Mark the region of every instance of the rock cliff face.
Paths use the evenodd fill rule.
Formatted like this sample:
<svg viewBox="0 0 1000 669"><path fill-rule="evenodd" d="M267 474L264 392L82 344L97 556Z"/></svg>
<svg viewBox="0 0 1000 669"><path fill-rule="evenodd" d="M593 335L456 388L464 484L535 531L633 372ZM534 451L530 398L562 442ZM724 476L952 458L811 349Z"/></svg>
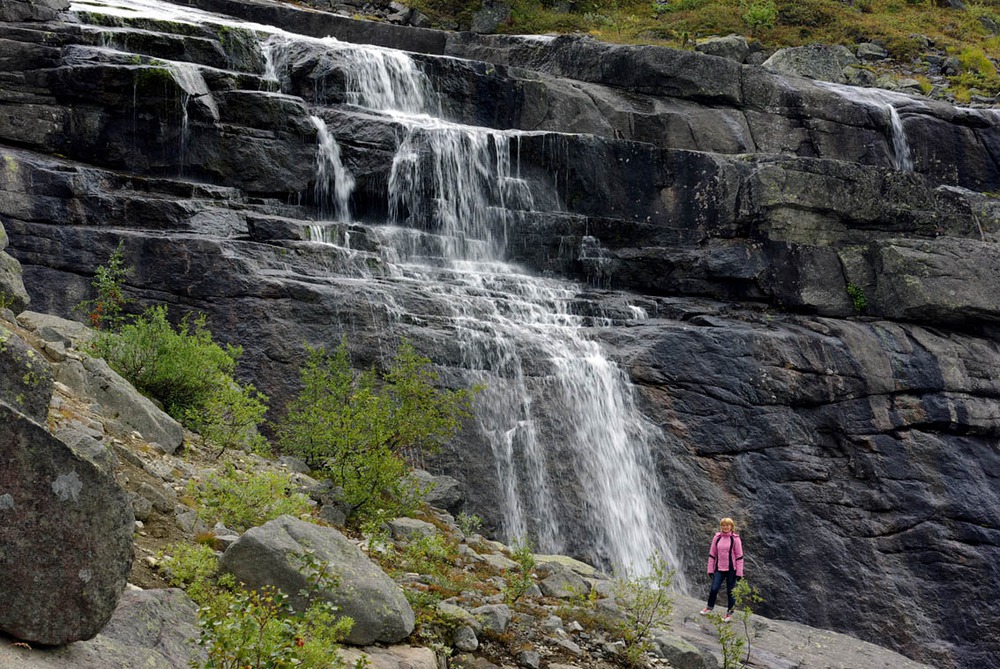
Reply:
<svg viewBox="0 0 1000 669"><path fill-rule="evenodd" d="M484 37L361 22L254 0L192 0L187 4L237 16L257 26L204 17L194 7L164 5L157 11L46 8L33 16L19 10L0 23L0 216L31 292L32 310L66 314L88 294L90 276L122 240L134 272L126 288L138 301L207 312L216 337L244 345L245 375L280 403L294 391L304 343L334 347L345 333L360 360L373 363L402 335L439 363L445 382L488 384L478 422L432 464L463 481L470 509L510 534L527 531L544 547L603 562L622 561L622 542L636 526L660 535L697 595L706 545L719 515L736 516L748 550L748 575L764 590L766 614L853 633L940 667L997 666L996 600L1000 578L1000 260L998 207L1000 131L992 112L961 109L912 97L823 85L702 54L651 47L611 46L580 38ZM615 478L630 462L639 471L635 478ZM429 111L461 126L416 117ZM616 506L634 513L617 527Z"/></svg>

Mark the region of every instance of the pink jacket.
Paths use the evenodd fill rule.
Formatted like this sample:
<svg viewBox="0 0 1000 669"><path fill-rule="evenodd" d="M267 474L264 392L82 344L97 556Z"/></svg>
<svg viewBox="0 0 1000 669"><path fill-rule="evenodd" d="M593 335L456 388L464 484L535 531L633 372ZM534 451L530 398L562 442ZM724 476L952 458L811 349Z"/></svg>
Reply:
<svg viewBox="0 0 1000 669"><path fill-rule="evenodd" d="M717 532L712 541L709 553L708 564L708 573L712 574L716 571L729 571L734 568L738 577L743 577L743 551L741 539L738 534Z"/></svg>

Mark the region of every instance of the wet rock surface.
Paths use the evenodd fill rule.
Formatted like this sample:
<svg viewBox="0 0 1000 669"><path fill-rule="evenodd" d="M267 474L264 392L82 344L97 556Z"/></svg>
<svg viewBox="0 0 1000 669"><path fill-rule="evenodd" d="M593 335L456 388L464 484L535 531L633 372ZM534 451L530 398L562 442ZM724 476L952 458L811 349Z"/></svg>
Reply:
<svg viewBox="0 0 1000 669"><path fill-rule="evenodd" d="M954 610L973 611L989 624L1000 564L1000 500L996 498L998 418L997 253L998 129L991 114L903 94L872 94L822 85L716 57L655 47L611 46L576 37L549 39L454 34L349 20L260 1L199 0L198 5L299 31L406 49L435 80L447 118L484 127L525 130L510 150L530 197L508 199L507 255L536 273L573 279L567 309L631 376L643 412L657 427L655 459L687 577L697 579L707 538L720 513L738 516L767 614L854 633L938 666L988 666L997 648ZM137 268L125 288L141 304L168 302L172 309L204 311L217 338L244 345L245 375L279 403L296 389L302 342L335 346L345 332L360 363L378 362L387 338L405 334L440 364L445 382L460 386L483 377L466 369L447 298L438 302L398 267L399 232L386 226L394 155L405 128L393 115L355 106L343 93L343 73L319 67L330 56L313 43L301 47L278 83L265 72L264 45L250 32L222 41L218 27L111 21L125 41L104 49L98 20L79 15L43 24L1 23L0 215L31 292L32 309L66 315L89 294L91 274L124 239L127 263ZM527 349L525 387L536 393L540 431L553 445L550 481L566 524L564 551L600 562L588 509L589 481L569 464L574 445L545 411L549 360ZM471 428L431 464L461 482L466 506L499 530L506 498L486 438ZM324 119L356 181L352 223L323 221L315 116ZM888 104L897 110L914 169L900 170ZM413 255L436 258L444 241L415 224ZM307 241L318 221L331 245ZM913 616L884 616L885 602Z"/></svg>

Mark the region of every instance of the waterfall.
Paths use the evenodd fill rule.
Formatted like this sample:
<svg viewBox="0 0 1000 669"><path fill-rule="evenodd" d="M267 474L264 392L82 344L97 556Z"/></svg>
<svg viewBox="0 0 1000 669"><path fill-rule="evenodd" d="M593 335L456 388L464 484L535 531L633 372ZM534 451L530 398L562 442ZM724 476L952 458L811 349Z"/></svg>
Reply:
<svg viewBox="0 0 1000 669"><path fill-rule="evenodd" d="M588 336L586 318L575 311L585 287L566 280L536 276L507 261L508 226L515 218L533 210L536 201L560 201L558 193L542 192L520 174L517 155L523 133L465 126L437 118L434 91L414 60L404 52L292 35L273 28L253 27L267 35L261 46L266 62L265 80L285 85L305 44L316 59L309 61L318 106L333 92L340 104L389 119L398 131L387 191L389 218L383 224L359 223L388 266L382 274L364 276L368 295L400 323L443 335L469 380L484 382L485 390L477 397L475 416L493 457L505 539L530 538L538 552L572 551L603 566L623 567L642 574L654 552L680 568L653 456L660 432L641 412L626 372L607 355L601 344ZM344 167L337 142L321 116L311 118L317 130L316 201L337 219L346 222L353 179ZM161 8L155 0L90 0L115 4L122 11L175 12L178 21L220 23L225 20L195 11ZM322 229L310 232L313 239L329 239ZM646 317L639 308L631 309L635 320ZM588 257L600 258L599 249L589 248ZM324 90L324 86L343 86L343 90ZM553 134L553 142L568 141ZM685 587L680 572L676 584Z"/></svg>
<svg viewBox="0 0 1000 669"><path fill-rule="evenodd" d="M892 141L894 162L894 166L897 170L904 171L913 171L913 164L909 147L906 138L904 129L899 115L895 107L891 103L886 103L889 119L890 136Z"/></svg>
<svg viewBox="0 0 1000 669"><path fill-rule="evenodd" d="M314 192L315 200L323 218L345 222L350 220L349 200L354 188L355 181L352 175L343 165L339 145L329 131L324 120L316 116L311 116L310 119L317 130L317 165Z"/></svg>
<svg viewBox="0 0 1000 669"><path fill-rule="evenodd" d="M844 98L877 111L887 117L887 133L892 152L893 167L900 171L914 171L914 164L902 121L895 105L923 106L923 102L906 95L880 89L861 88L827 82L815 81L816 86L836 93Z"/></svg>

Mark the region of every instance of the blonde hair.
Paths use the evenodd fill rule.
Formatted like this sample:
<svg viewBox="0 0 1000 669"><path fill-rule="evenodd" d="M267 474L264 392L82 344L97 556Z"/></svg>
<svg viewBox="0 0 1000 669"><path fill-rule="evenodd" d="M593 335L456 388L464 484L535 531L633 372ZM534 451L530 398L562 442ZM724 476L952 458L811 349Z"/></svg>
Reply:
<svg viewBox="0 0 1000 669"><path fill-rule="evenodd" d="M732 528L731 531L735 533L736 529L736 525L732 518L726 517L721 519L719 524L721 530L721 527L728 524Z"/></svg>

